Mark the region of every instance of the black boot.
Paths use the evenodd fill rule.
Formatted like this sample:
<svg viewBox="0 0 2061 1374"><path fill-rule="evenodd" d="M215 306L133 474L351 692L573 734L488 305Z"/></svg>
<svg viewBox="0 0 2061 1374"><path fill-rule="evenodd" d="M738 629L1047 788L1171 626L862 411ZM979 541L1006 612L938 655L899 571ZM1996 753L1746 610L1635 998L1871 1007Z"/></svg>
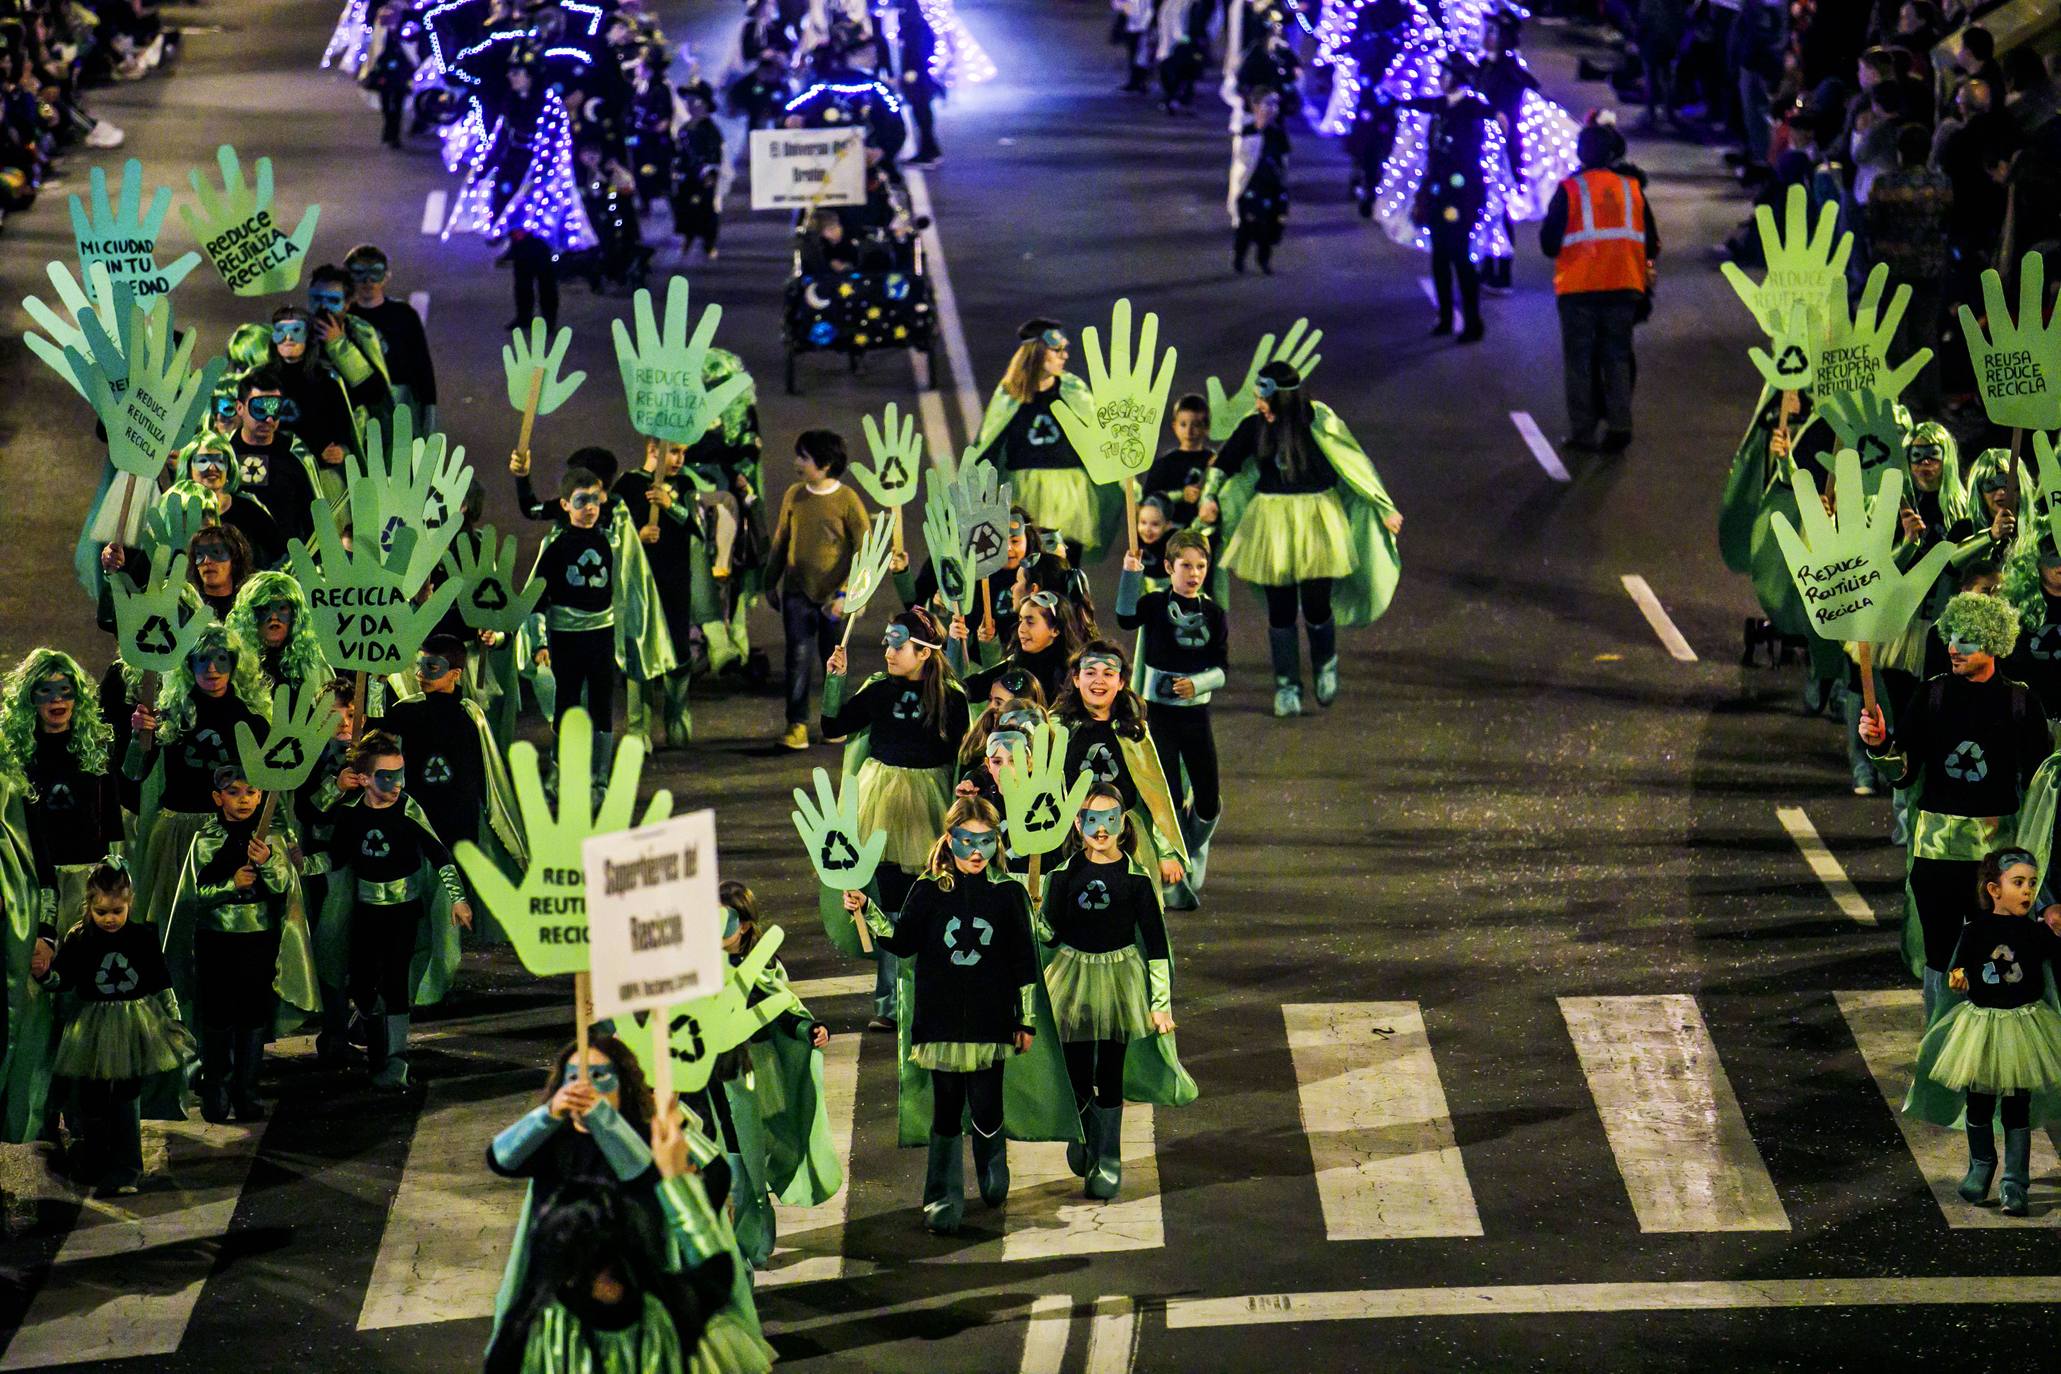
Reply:
<svg viewBox="0 0 2061 1374"><path fill-rule="evenodd" d="M1985 1202L1998 1167L1998 1160L1993 1121L1977 1122L1970 1118L1966 1128L1969 1152L1969 1167L1958 1189L1959 1195L1969 1204L1980 1205Z"/></svg>
<svg viewBox="0 0 2061 1374"><path fill-rule="evenodd" d="M2002 1177L2000 1190L2001 1210L2007 1215L2023 1217L2029 1214L2028 1190L2030 1170L2031 1132L2029 1127L2006 1129Z"/></svg>
<svg viewBox="0 0 2061 1374"><path fill-rule="evenodd" d="M1314 693L1318 706L1328 708L1336 698L1339 687L1338 667L1336 645L1337 639L1335 619L1320 624L1312 623L1306 625L1314 677Z"/></svg>
<svg viewBox="0 0 2061 1374"><path fill-rule="evenodd" d="M1301 715L1300 646L1295 626L1269 627L1269 643L1276 687L1274 715L1283 718Z"/></svg>
<svg viewBox="0 0 2061 1374"><path fill-rule="evenodd" d="M962 1221L964 1202L963 1169L963 1140L961 1136L944 1137L933 1134L930 1139L923 1198L923 1212L926 1227L935 1234L947 1235L956 1233Z"/></svg>
<svg viewBox="0 0 2061 1374"><path fill-rule="evenodd" d="M1111 1108L1091 1104L1091 1121L1094 1134L1090 1143L1093 1159L1084 1190L1088 1197L1100 1200L1112 1200L1120 1190L1122 1172L1121 1151L1121 1131L1123 1106L1120 1102Z"/></svg>
<svg viewBox="0 0 2061 1374"><path fill-rule="evenodd" d="M1007 1197L1010 1184L1010 1175L1007 1158L1007 1139L1000 1127L991 1135L984 1133L977 1124L973 1126L972 1147L978 1186L983 1203L992 1208L1000 1206Z"/></svg>
<svg viewBox="0 0 2061 1374"><path fill-rule="evenodd" d="M1077 1104L1077 1112L1083 1140L1067 1143L1066 1155L1070 1170L1077 1177L1086 1178L1092 1163L1092 1158L1088 1143L1092 1138L1091 1101Z"/></svg>
<svg viewBox="0 0 2061 1374"><path fill-rule="evenodd" d="M256 1123L265 1120L265 1109L258 1095L258 1082L268 1036L264 1029L237 1031L235 1072L230 1089L236 1120L240 1123Z"/></svg>
<svg viewBox="0 0 2061 1374"><path fill-rule="evenodd" d="M203 1029L201 1036L201 1068L199 1091L203 1119L212 1124L228 1124L231 1120L231 1083L236 1037L236 1031Z"/></svg>

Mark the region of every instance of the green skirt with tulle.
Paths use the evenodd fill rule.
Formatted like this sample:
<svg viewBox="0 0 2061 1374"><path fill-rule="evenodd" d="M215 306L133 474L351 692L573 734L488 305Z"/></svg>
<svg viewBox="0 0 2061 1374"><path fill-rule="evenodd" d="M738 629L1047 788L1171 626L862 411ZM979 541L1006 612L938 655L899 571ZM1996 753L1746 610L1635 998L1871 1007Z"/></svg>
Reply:
<svg viewBox="0 0 2061 1374"><path fill-rule="evenodd" d="M1099 1040L1130 1041L1152 1035L1143 962L1135 945L1108 952L1083 952L1062 944L1053 947L1044 975L1056 1025L1064 1042Z"/></svg>
<svg viewBox="0 0 2061 1374"><path fill-rule="evenodd" d="M925 1070L964 1073L977 1071L1007 1061L1013 1046L997 1043L946 1042L928 1042L912 1045L909 1054L910 1062Z"/></svg>
<svg viewBox="0 0 2061 1374"><path fill-rule="evenodd" d="M63 1030L51 1069L55 1076L100 1081L147 1078L184 1067L194 1058L194 1038L179 1018L175 996L168 989L144 998L78 1003Z"/></svg>
<svg viewBox="0 0 2061 1374"><path fill-rule="evenodd" d="M1221 567L1242 580L1258 586L1287 586L1310 580L1347 578L1354 570L1352 525L1335 489L1314 493L1282 494L1257 493L1251 498L1221 556Z"/></svg>
<svg viewBox="0 0 2061 1374"><path fill-rule="evenodd" d="M888 838L881 860L911 873L925 867L932 846L942 833L943 817L950 801L943 769L913 769L886 764L870 757L861 764L857 777L859 834L884 831Z"/></svg>
<svg viewBox="0 0 2061 1374"><path fill-rule="evenodd" d="M1095 484L1083 468L1076 466L1061 468L1030 468L1007 473L1013 503L1022 507L1041 530L1054 530L1065 538L1093 549L1099 545L1101 516Z"/></svg>
<svg viewBox="0 0 2061 1374"><path fill-rule="evenodd" d="M2041 1000L2016 1008L1992 1008L1964 1002L1952 1007L1933 1024L1920 1043L1915 1074L1950 1090L1995 1094L2061 1087L2061 1014Z"/></svg>

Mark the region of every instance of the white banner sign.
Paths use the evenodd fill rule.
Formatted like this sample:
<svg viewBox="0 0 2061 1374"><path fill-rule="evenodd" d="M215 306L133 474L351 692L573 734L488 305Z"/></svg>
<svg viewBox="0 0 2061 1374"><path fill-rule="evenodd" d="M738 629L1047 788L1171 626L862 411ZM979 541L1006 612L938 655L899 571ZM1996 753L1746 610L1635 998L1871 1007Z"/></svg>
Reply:
<svg viewBox="0 0 2061 1374"><path fill-rule="evenodd" d="M757 210L791 210L827 206L858 205L865 202L865 163L862 132L855 128L839 130L804 130L768 129L751 132L752 209Z"/></svg>
<svg viewBox="0 0 2061 1374"><path fill-rule="evenodd" d="M596 1018L671 1005L709 995L722 987L728 965L720 945L725 916L719 899L714 810L706 809L643 828L592 837L583 842L592 997Z"/></svg>

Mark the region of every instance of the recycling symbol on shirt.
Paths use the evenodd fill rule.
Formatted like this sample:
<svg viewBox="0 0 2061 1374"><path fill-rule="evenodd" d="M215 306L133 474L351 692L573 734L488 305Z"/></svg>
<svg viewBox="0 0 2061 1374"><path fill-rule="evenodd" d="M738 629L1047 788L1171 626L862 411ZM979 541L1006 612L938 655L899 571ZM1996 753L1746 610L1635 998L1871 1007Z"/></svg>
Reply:
<svg viewBox="0 0 2061 1374"><path fill-rule="evenodd" d="M849 838L842 831L832 830L825 835L821 848L820 865L825 871L840 872L848 870L856 866L859 857Z"/></svg>
<svg viewBox="0 0 2061 1374"><path fill-rule="evenodd" d="M892 712L892 719L904 721L920 719L922 712L920 695L915 689L905 689L898 698Z"/></svg>
<svg viewBox="0 0 2061 1374"><path fill-rule="evenodd" d="M1099 911L1108 909L1111 903L1110 892L1105 882L1098 878L1088 881L1077 896L1077 906L1083 910Z"/></svg>
<svg viewBox="0 0 2061 1374"><path fill-rule="evenodd" d="M2024 974L2022 966L2016 961L2015 953L2009 945L1998 944L1991 952L1988 962L1984 964L1981 975L1983 983L1991 985L2013 985L2023 981ZM1999 964L2008 965L2008 972L1999 974Z"/></svg>
<svg viewBox="0 0 2061 1374"><path fill-rule="evenodd" d="M1060 441L1061 435L1058 425L1048 412L1035 417L1028 428L1026 440L1030 445L1038 447L1050 446Z"/></svg>
<svg viewBox="0 0 2061 1374"><path fill-rule="evenodd" d="M1191 613L1184 612L1170 599L1168 603L1168 615L1173 628L1174 641L1177 646L1185 648L1198 648L1207 645L1209 636L1206 618L1201 609Z"/></svg>
<svg viewBox="0 0 2061 1374"><path fill-rule="evenodd" d="M1113 782L1121 775L1113 753L1106 744L1098 741L1090 746L1082 759L1082 767L1093 775L1097 782Z"/></svg>
<svg viewBox="0 0 2061 1374"><path fill-rule="evenodd" d="M609 584L609 571L600 550L589 548L580 553L578 557L567 567L566 574L568 585L578 587L606 588Z"/></svg>
<svg viewBox="0 0 2061 1374"><path fill-rule="evenodd" d="M109 952L103 959L95 974L95 987L103 996L118 997L135 989L140 981L140 975L125 955L118 952Z"/></svg>
<svg viewBox="0 0 2061 1374"><path fill-rule="evenodd" d="M367 859L379 859L387 857L391 852L391 843L381 829L376 828L367 831L361 841L360 854Z"/></svg>
<svg viewBox="0 0 2061 1374"><path fill-rule="evenodd" d="M954 964L968 967L978 964L983 956L979 948L958 948L956 937L961 925L960 917L954 916L948 920L943 933L944 944L951 953L951 959ZM992 925L983 918L975 917L972 922L972 929L978 932L978 944L983 948L991 943L994 932Z"/></svg>
<svg viewBox="0 0 2061 1374"><path fill-rule="evenodd" d="M2050 623L2041 626L2035 630L2026 642L2029 656L2038 661L2048 661L2061 657L2061 624Z"/></svg>
<svg viewBox="0 0 2061 1374"><path fill-rule="evenodd" d="M175 645L171 624L163 615L154 614L148 617L137 633L135 643L138 650L152 654L168 653Z"/></svg>
<svg viewBox="0 0 2061 1374"><path fill-rule="evenodd" d="M1978 741L1964 740L1949 753L1944 762L1944 771L1949 778L1966 783L1977 783L1986 778L1988 770L1984 751Z"/></svg>
<svg viewBox="0 0 2061 1374"><path fill-rule="evenodd" d="M1801 376L1809 370L1809 361L1801 347L1791 343L1783 349L1775 365L1776 372L1783 377L1792 377Z"/></svg>
<svg viewBox="0 0 2061 1374"><path fill-rule="evenodd" d="M269 466L268 457L261 453L243 455L239 464L240 483L245 486L264 486L268 484Z"/></svg>
<svg viewBox="0 0 2061 1374"><path fill-rule="evenodd" d="M442 785L450 783L453 777L453 770L449 762L444 756L438 754L429 756L422 769L421 780L426 785Z"/></svg>
<svg viewBox="0 0 2061 1374"><path fill-rule="evenodd" d="M75 808L76 799L72 790L66 782L55 782L41 793L41 805L45 811L68 811Z"/></svg>
<svg viewBox="0 0 2061 1374"><path fill-rule="evenodd" d="M211 728L199 730L190 735L183 751L184 764L190 770L209 770L227 761L229 757L227 746L220 733Z"/></svg>
<svg viewBox="0 0 2061 1374"><path fill-rule="evenodd" d="M297 739L288 736L274 745L263 755L263 761L268 767L283 770L297 769L304 760L305 756L301 745Z"/></svg>

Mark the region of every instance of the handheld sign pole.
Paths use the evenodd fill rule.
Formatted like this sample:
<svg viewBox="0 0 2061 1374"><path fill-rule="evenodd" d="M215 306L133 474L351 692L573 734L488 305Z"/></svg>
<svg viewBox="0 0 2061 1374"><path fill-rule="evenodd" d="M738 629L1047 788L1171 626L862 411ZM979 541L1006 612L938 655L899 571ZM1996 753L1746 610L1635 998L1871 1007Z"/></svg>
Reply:
<svg viewBox="0 0 2061 1374"><path fill-rule="evenodd" d="M517 448L526 470L528 465L533 429L539 406L545 374L545 370L541 365L532 369L526 402L522 413Z"/></svg>
<svg viewBox="0 0 2061 1374"><path fill-rule="evenodd" d="M657 1042L666 1046L653 1054L654 1092L658 1112L661 1117L669 1116L675 1108L673 1057L668 1044L671 1018L669 1007L663 1005L652 1009L653 1026L660 1028L658 1035L666 1038Z"/></svg>
<svg viewBox="0 0 2061 1374"><path fill-rule="evenodd" d="M578 1076L583 1083L589 1078L586 1058L589 1047L589 1027L592 1017L591 974L584 969L575 973L575 1011L576 1019L575 1036L576 1046L575 1061L578 1066Z"/></svg>
<svg viewBox="0 0 2061 1374"><path fill-rule="evenodd" d="M1137 530L1138 499L1135 484L1127 479L1122 485L1125 501L1125 521L1128 538L1129 553L1133 556L1137 556L1141 550Z"/></svg>

